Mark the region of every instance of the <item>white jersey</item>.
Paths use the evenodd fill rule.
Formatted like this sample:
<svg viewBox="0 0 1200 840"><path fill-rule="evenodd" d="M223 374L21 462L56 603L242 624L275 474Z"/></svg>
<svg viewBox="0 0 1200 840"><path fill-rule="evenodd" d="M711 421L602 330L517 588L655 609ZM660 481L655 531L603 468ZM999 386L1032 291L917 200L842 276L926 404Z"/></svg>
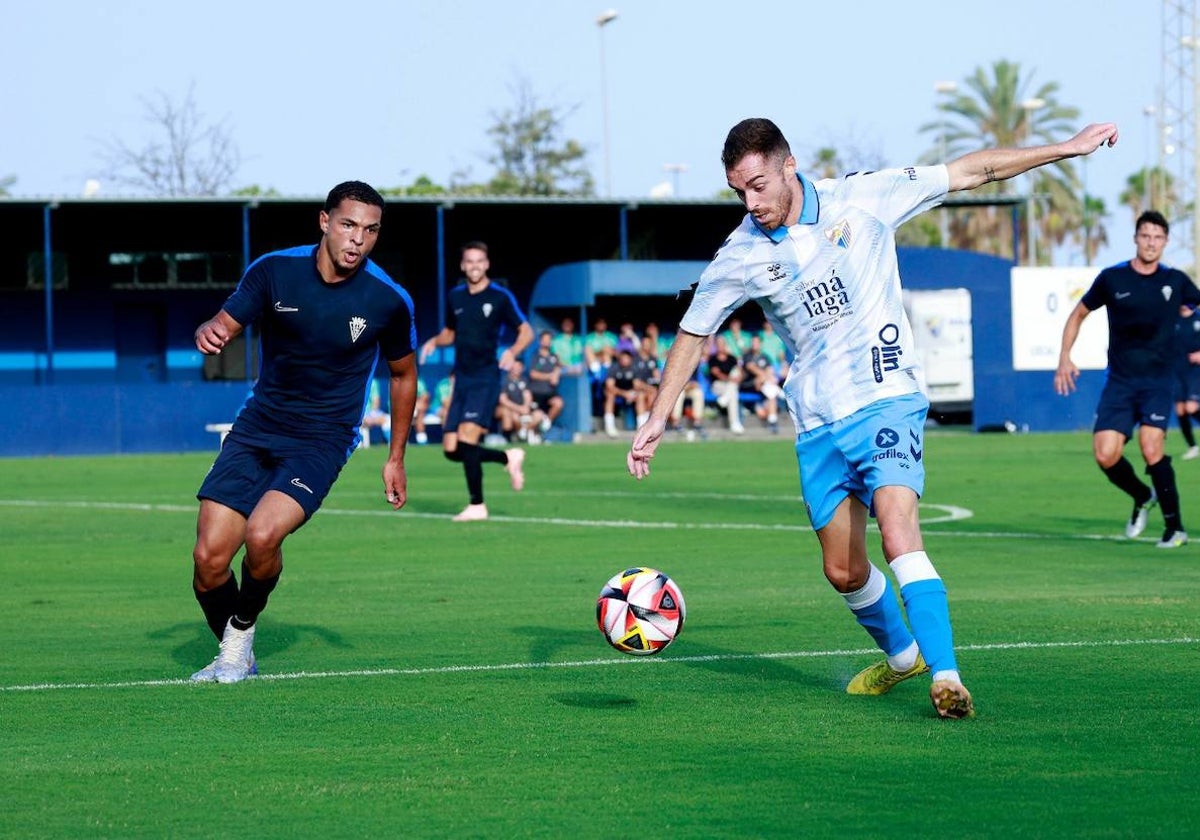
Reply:
<svg viewBox="0 0 1200 840"><path fill-rule="evenodd" d="M757 302L794 357L783 389L798 432L810 430L846 417L881 398L923 391L923 380L914 354L912 330L903 308L895 244L895 228L916 215L941 203L948 190L948 172L944 165L879 171L812 183L801 177L805 201L797 224L767 232L758 226L748 213L702 274L680 328L698 335L713 335L735 310L751 300Z"/></svg>

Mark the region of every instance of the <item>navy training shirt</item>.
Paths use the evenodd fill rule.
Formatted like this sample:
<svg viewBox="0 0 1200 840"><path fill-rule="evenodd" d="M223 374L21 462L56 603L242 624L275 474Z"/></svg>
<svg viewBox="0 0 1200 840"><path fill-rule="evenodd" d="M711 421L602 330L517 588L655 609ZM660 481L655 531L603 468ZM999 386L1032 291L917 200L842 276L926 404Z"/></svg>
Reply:
<svg viewBox="0 0 1200 840"><path fill-rule="evenodd" d="M1090 311L1106 305L1109 329L1108 364L1110 376L1131 379L1170 376L1174 364L1175 330L1181 304L1200 306L1200 291L1183 272L1160 264L1152 275L1139 274L1127 261L1102 270L1080 301Z"/></svg>
<svg viewBox="0 0 1200 840"><path fill-rule="evenodd" d="M455 332L455 355L454 372L467 377L491 374L498 376L497 355L502 328L509 327L514 334L526 319L511 291L492 282L480 292L471 295L467 282L463 282L452 289L448 296L449 303L446 326Z"/></svg>
<svg viewBox="0 0 1200 840"><path fill-rule="evenodd" d="M413 353L417 342L413 302L408 292L369 259L352 276L338 283L325 283L316 266L317 246L310 245L269 253L254 261L222 308L242 326L257 322L261 335L260 373L247 407L259 410L284 432L320 427L343 429L359 426L364 413L372 376L381 355L392 362Z"/></svg>

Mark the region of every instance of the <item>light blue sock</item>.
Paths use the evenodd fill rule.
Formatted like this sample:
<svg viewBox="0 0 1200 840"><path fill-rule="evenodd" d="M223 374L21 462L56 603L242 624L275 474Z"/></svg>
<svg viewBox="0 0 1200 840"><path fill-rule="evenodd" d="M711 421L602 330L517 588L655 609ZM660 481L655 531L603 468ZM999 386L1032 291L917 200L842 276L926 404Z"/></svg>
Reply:
<svg viewBox="0 0 1200 840"><path fill-rule="evenodd" d="M843 594L848 606L854 614L859 624L864 627L885 654L892 656L903 652L912 646L914 639L905 622L894 591L886 574L871 564L867 583L857 591Z"/></svg>
<svg viewBox="0 0 1200 840"><path fill-rule="evenodd" d="M909 622L926 662L934 674L941 672L957 672L947 597L945 586L923 550L899 556L891 562L891 568L897 579Z"/></svg>

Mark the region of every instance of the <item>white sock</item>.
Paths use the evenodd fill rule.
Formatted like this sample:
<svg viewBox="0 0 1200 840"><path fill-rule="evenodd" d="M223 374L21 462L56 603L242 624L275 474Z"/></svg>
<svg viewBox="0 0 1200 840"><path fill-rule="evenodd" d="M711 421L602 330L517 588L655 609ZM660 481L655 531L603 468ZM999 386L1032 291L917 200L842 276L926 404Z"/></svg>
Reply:
<svg viewBox="0 0 1200 840"><path fill-rule="evenodd" d="M887 660L890 667L897 671L907 671L914 667L919 652L919 648L915 639L909 647L897 654L892 656L888 656Z"/></svg>

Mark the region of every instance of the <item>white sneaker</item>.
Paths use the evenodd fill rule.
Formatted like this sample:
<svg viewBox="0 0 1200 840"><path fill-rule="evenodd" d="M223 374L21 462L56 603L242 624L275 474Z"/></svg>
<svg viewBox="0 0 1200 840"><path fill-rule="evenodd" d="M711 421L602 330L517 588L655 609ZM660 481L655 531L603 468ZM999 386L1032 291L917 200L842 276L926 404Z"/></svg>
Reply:
<svg viewBox="0 0 1200 840"><path fill-rule="evenodd" d="M1185 531L1179 530L1173 530L1168 528L1164 533L1162 540L1156 543L1156 548L1160 548L1167 549L1180 547L1187 544L1188 540L1188 536Z"/></svg>
<svg viewBox="0 0 1200 840"><path fill-rule="evenodd" d="M213 659L208 665L191 675L189 679L194 682L215 682L217 678L216 675L216 669L219 658L219 656Z"/></svg>
<svg viewBox="0 0 1200 840"><path fill-rule="evenodd" d="M417 445L424 445L428 443L428 437L427 433L423 432L417 432L415 438Z"/></svg>
<svg viewBox="0 0 1200 840"><path fill-rule="evenodd" d="M1200 446L1191 446L1181 456L1182 460L1193 460L1200 456Z"/></svg>
<svg viewBox="0 0 1200 840"><path fill-rule="evenodd" d="M1126 537L1132 539L1138 537L1145 529L1147 525L1149 511L1157 505L1157 498L1152 489L1152 496L1143 504L1134 506L1130 519L1126 525L1125 530Z"/></svg>
<svg viewBox="0 0 1200 840"><path fill-rule="evenodd" d="M240 682L248 677L257 673L256 663L253 651L255 629L254 625L246 630L237 630L230 620L227 624L220 645L220 652L214 662L214 670L216 681L225 684Z"/></svg>
<svg viewBox="0 0 1200 840"><path fill-rule="evenodd" d="M738 423L738 424L730 426L730 430L732 434L737 435L741 435L745 433L745 428L742 424Z"/></svg>
<svg viewBox="0 0 1200 840"><path fill-rule="evenodd" d="M552 421L548 418L543 418L540 422L540 429L543 434L549 431L552 426Z"/></svg>
<svg viewBox="0 0 1200 840"><path fill-rule="evenodd" d="M488 519L488 512L485 504L470 504L461 512L453 517L452 521L458 522L475 521L483 521Z"/></svg>

